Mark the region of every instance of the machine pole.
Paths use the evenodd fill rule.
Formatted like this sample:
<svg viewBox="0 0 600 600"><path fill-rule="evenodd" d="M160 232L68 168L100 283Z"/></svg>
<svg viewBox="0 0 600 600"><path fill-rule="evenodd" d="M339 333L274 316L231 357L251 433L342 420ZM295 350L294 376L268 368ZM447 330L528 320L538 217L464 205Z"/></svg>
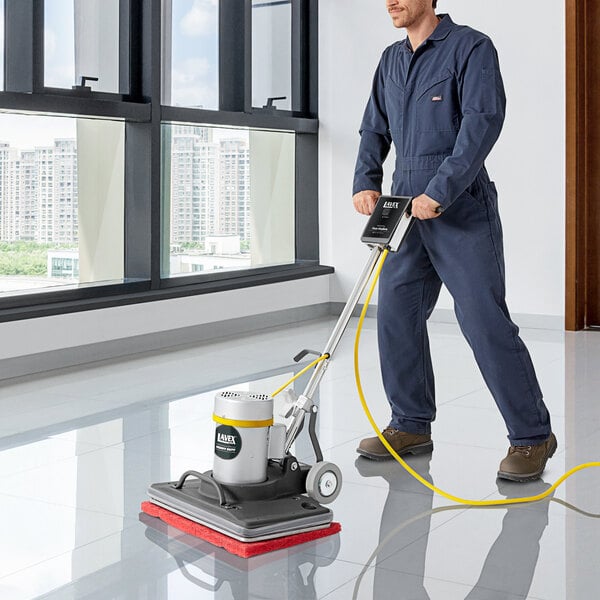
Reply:
<svg viewBox="0 0 600 600"><path fill-rule="evenodd" d="M313 410L312 398L327 368L329 361L333 355L345 331L352 316L353 312L359 301L386 246L377 244L373 246L366 264L352 291L321 355L328 355L327 359L323 360L317 364L311 377L302 394L298 399L293 414L294 418L287 431L285 447L286 454L300 431L305 415Z"/></svg>

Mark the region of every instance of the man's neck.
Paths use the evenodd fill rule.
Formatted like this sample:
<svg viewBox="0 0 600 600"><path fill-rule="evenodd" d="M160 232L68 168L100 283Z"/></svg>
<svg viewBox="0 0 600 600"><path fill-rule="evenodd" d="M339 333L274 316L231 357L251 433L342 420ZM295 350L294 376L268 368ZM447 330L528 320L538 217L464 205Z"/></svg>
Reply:
<svg viewBox="0 0 600 600"><path fill-rule="evenodd" d="M428 13L422 20L407 28L407 34L413 51L416 51L419 46L431 35L436 28L440 20L434 13Z"/></svg>

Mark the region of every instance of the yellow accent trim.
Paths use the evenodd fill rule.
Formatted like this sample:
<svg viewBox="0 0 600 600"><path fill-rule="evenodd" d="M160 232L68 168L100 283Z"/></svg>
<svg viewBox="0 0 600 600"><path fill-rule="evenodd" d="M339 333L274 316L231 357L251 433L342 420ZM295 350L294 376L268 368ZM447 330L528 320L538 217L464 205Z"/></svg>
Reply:
<svg viewBox="0 0 600 600"><path fill-rule="evenodd" d="M224 425L235 427L244 428L256 428L267 427L272 426L274 422L273 418L262 420L242 420L228 419L220 417L213 413L213 420L218 423Z"/></svg>
<svg viewBox="0 0 600 600"><path fill-rule="evenodd" d="M374 420L366 402L361 383L359 369L359 344L362 327L369 304L388 252L386 249L382 255L364 304L358 323L354 347L354 368L357 389L363 409L373 429L382 443L390 453L401 465L407 471L422 484L434 492L454 502L471 506L494 506L533 502L541 500L552 494L556 488L564 482L568 477L581 470L592 467L600 467L600 462L588 462L574 467L561 476L555 483L544 492L534 496L493 500L475 500L465 499L448 493L433 485L414 470L397 454L381 433L380 429Z"/></svg>

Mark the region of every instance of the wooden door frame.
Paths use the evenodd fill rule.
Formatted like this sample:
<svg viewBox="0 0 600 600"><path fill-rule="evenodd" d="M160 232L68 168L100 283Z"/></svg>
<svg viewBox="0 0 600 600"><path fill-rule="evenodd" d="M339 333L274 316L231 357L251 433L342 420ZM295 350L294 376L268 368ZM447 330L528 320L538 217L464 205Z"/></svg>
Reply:
<svg viewBox="0 0 600 600"><path fill-rule="evenodd" d="M594 258L598 256L600 234L591 230L600 215L599 203L600 199L600 112L600 76L600 60L596 57L600 49L600 43L597 39L600 28L600 0L566 0L566 216L565 311L565 329L570 330L583 329L590 325L589 293L597 294L599 268Z"/></svg>

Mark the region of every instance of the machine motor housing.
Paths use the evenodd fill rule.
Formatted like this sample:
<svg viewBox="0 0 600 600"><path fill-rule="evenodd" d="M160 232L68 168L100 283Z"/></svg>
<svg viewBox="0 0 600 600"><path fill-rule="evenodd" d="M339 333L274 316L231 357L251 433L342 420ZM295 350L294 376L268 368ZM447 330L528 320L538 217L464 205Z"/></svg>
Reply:
<svg viewBox="0 0 600 600"><path fill-rule="evenodd" d="M270 440L277 441L279 446L283 444L284 439L281 435L281 428L285 429L284 424L273 424L273 399L270 395L241 391L224 391L216 394L213 418L217 424L215 432L215 450L213 466L213 477L219 483L232 485L258 483L264 482L267 478L268 457L283 453L282 449L278 452L270 446Z"/></svg>

